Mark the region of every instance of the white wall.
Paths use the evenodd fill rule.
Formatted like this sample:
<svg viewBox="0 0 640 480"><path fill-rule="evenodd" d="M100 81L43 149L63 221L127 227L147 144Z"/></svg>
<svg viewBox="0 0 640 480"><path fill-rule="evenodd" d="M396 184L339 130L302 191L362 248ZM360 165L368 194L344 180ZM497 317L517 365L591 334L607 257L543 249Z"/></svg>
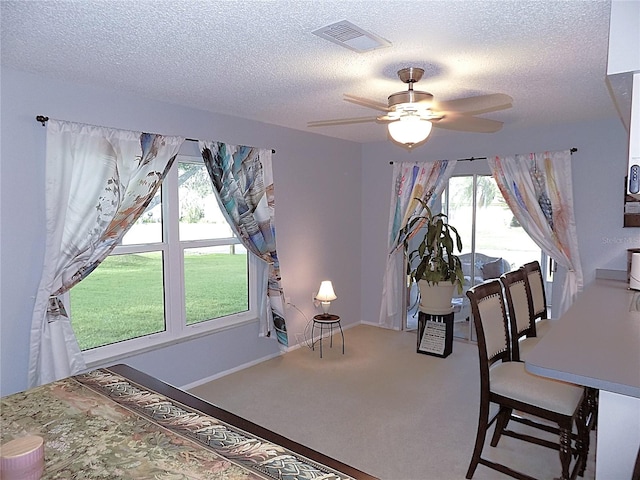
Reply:
<svg viewBox="0 0 640 480"><path fill-rule="evenodd" d="M338 298L332 306L346 325L360 322L360 206L361 148L359 144L145 99L137 96L63 83L3 68L1 72L1 108L0 271L0 395L6 395L26 388L31 314L40 276L44 252L44 182L45 128L35 121L36 115L91 124L272 148L276 150L273 162L275 184L277 241L285 294L306 316L291 308L286 310L290 344L297 344L308 321L316 311L310 297L324 278L333 280ZM258 338L256 323L122 360L133 366L175 385L182 386L278 353L276 341Z"/></svg>
<svg viewBox="0 0 640 480"><path fill-rule="evenodd" d="M626 269L626 248L640 247L640 229L622 228L623 180L626 168L626 135L618 118L571 125L544 126L516 132L506 126L502 132L490 135L435 131L428 143L411 153L389 142L364 145L149 100L132 95L68 84L4 69L1 78L0 248L0 396L26 389L29 333L34 297L39 280L44 248L44 175L45 129L34 120L36 115L106 126L275 148L274 165L278 246L285 294L305 315L291 308L286 311L291 345L298 343L308 320L316 312L310 299L322 279L333 279L338 299L331 305L347 324L378 321L386 248L392 168L388 161L417 160L510 154L578 147L579 151L572 157L578 235L586 284L593 280L596 268ZM123 360L131 365L180 387L278 353L276 342L258 338L256 323ZM486 171L486 164L481 161L459 163L460 172Z"/></svg>
<svg viewBox="0 0 640 480"><path fill-rule="evenodd" d="M409 152L389 142L363 145L363 169L362 198L363 212L362 243L362 313L364 322L378 323L386 249L392 169L389 161L419 161L491 156L579 148L572 158L575 212L580 252L586 285L594 280L596 268L626 270L626 249L640 247L640 228L622 228L627 148L626 132L618 118L577 124L544 126L519 131L510 129L507 124L502 131L495 134L480 134L434 131L427 144ZM486 161L458 162L456 173L489 173ZM553 288L561 288L563 278L559 274Z"/></svg>

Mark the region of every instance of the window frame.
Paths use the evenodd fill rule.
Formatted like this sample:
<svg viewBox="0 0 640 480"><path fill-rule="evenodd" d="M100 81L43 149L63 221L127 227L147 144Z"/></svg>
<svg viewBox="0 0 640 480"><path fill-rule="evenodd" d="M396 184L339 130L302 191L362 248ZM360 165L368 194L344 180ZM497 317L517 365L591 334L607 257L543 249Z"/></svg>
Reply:
<svg viewBox="0 0 640 480"><path fill-rule="evenodd" d="M258 322L257 293L258 259L247 249L248 289L248 310L187 325L186 320L185 288L184 283L184 249L214 246L243 245L236 236L223 238L191 240L179 240L179 190L178 165L185 162L203 164L201 157L178 155L161 185L162 211L162 241L142 244L117 245L110 255L152 252L161 252L163 256L163 284L165 329L162 331L82 351L85 362L89 367L157 349L246 324ZM64 296L63 302L71 308L71 314L73 319L72 306L69 301L69 291Z"/></svg>

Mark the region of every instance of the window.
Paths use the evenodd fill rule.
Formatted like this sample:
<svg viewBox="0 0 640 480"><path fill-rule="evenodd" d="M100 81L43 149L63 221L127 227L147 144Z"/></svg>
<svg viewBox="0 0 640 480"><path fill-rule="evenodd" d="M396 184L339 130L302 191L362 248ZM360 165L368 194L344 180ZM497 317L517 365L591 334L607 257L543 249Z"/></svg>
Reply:
<svg viewBox="0 0 640 480"><path fill-rule="evenodd" d="M503 273L531 261L538 260L543 266L541 250L517 221L504 199L492 175L477 175L455 176L450 179L444 197L443 206L451 224L456 227L463 240L463 248L461 256L465 278L464 291L459 301L460 307L455 316L456 321L465 322L469 316L468 300L465 294L466 290L472 286L487 280L498 277ZM455 335L474 339L474 333L470 328L457 328Z"/></svg>
<svg viewBox="0 0 640 480"><path fill-rule="evenodd" d="M70 304L72 324L87 363L113 358L256 319L253 294L254 266L250 256L234 234L218 205L206 168L201 159L194 157L178 157L152 202L114 250L88 277L70 290Z"/></svg>
<svg viewBox="0 0 640 480"><path fill-rule="evenodd" d="M450 179L446 190L444 207L451 224L455 226L463 239L463 253L473 252L493 258L503 258L511 268L515 268L527 262L535 260L541 261L541 250L529 236L517 221L504 199L493 177L486 175L471 175L469 176L455 176ZM478 283L479 278L475 278L473 284Z"/></svg>

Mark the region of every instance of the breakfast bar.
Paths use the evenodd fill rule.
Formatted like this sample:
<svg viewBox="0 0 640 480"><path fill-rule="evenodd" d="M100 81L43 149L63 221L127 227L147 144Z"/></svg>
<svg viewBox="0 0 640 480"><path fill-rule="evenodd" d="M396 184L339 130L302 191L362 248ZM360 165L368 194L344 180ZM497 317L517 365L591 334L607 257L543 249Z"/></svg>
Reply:
<svg viewBox="0 0 640 480"><path fill-rule="evenodd" d="M574 303L532 350L526 361L526 368L530 373L599 389L599 403L596 454L596 479L630 479L640 446L640 293L629 289L627 283L622 281L597 279L582 292Z"/></svg>

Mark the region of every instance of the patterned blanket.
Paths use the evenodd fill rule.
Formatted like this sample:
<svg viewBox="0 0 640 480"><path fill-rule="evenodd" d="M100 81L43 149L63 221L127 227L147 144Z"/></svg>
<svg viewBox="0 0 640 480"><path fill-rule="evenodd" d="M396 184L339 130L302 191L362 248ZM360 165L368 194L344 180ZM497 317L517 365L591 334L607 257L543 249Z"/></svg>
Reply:
<svg viewBox="0 0 640 480"><path fill-rule="evenodd" d="M198 411L104 369L98 369L86 374L68 378L2 398L0 408L1 425L0 438L2 443L26 435L41 435L45 440L45 473L42 479L120 479L195 480L203 479L238 480L263 479L305 480L309 479L347 480L351 477Z"/></svg>

